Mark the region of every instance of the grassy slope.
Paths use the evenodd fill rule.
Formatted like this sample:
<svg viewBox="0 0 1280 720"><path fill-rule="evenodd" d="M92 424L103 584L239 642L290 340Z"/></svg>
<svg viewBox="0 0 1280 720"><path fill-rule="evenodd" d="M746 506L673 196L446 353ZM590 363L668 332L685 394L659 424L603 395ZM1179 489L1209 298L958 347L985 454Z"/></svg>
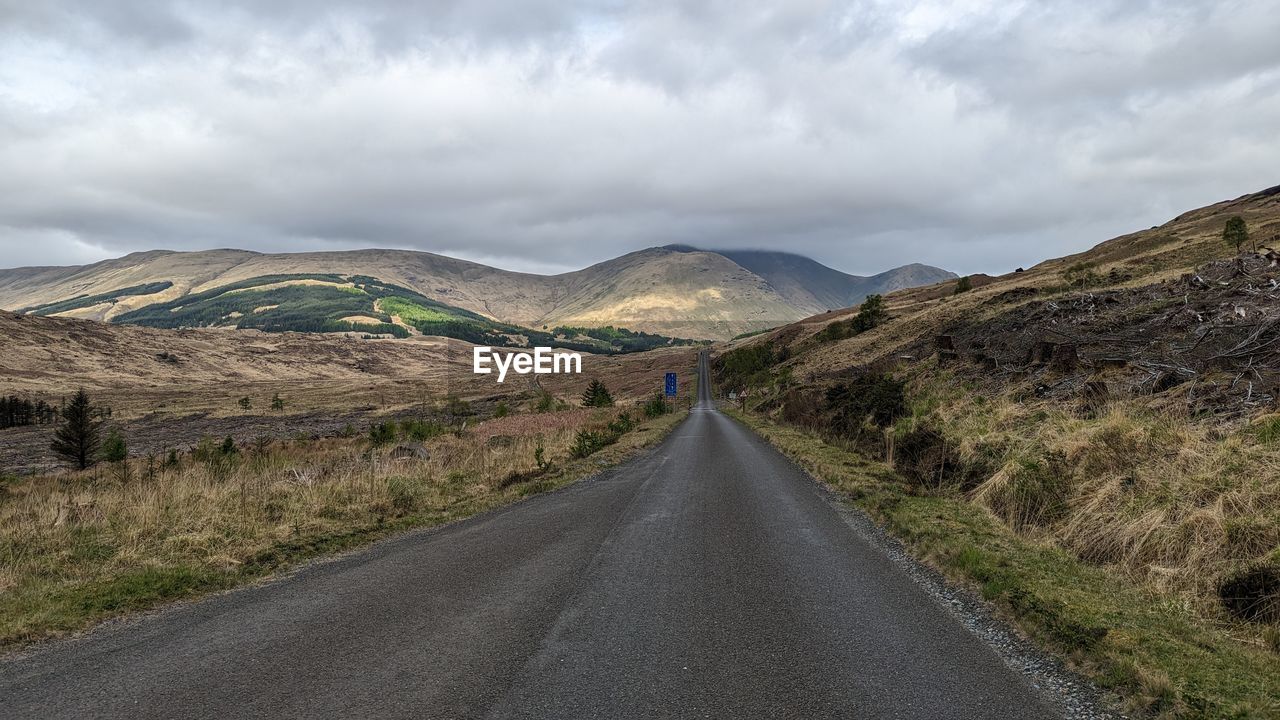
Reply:
<svg viewBox="0 0 1280 720"><path fill-rule="evenodd" d="M882 331L856 336L794 361L796 376L827 373L896 356L912 343L954 323L989 318L1017 304L993 302L995 297L1014 290L1033 289L1039 294L1026 295L1023 303L1065 293L1064 273L1073 266L1083 263L1103 281L1099 287L1135 287L1176 278L1205 262L1233 254L1220 238L1226 218L1236 215L1246 218L1252 237L1262 243L1280 231L1280 192L1273 189L1185 213L1163 225L1109 240L1083 253L1045 261L1023 272L1001 275L964 294L953 295L956 281L895 292L884 297L895 320ZM832 321L851 318L856 308L819 315L740 343L784 337L791 344L815 334Z"/></svg>
<svg viewBox="0 0 1280 720"><path fill-rule="evenodd" d="M914 494L887 466L825 442L809 433L753 415L734 414L819 479L834 488L905 541L914 552L953 577L971 583L1037 641L1069 657L1076 666L1104 686L1122 693L1136 709L1179 717L1280 717L1280 656L1260 648L1240 644L1228 629L1206 621L1175 597L1144 590L1059 549L1023 538L983 509L954 496Z"/></svg>
<svg viewBox="0 0 1280 720"><path fill-rule="evenodd" d="M431 442L431 459L393 462L380 450L378 463L364 457L365 441L333 439L311 443L275 443L257 452L242 451L243 460L230 467L188 458L148 479L142 461L133 462L127 482L112 476L112 470L7 481L0 527L0 647L12 647L78 630L116 615L247 583L314 557L353 548L400 531L454 521L572 483L660 441L686 416L683 411L648 420L590 458L572 461L568 451L577 428L600 425L615 413L572 409L566 413L515 416L480 424L462 438L445 437ZM537 473L533 449L541 441L555 469L548 473Z"/></svg>

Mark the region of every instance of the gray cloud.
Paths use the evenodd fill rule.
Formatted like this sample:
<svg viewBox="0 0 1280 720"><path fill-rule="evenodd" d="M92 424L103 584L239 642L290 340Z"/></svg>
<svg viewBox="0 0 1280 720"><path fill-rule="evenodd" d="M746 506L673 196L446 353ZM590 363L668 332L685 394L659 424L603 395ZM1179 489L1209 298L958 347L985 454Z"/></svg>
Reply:
<svg viewBox="0 0 1280 720"><path fill-rule="evenodd" d="M305 2L200 4L150 1L19 3L0 0L0 266L75 263L141 249L231 247L284 251L385 246L425 249L539 271L574 268L644 246L677 242L713 247L773 247L801 252L850 272L872 272L905 262L926 261L962 272L1008 270L1165 220L1186 209L1275 184L1280 150L1272 138L1280 120L1280 24L1266 2L923 2L907 8L896 2L532 2Z"/></svg>

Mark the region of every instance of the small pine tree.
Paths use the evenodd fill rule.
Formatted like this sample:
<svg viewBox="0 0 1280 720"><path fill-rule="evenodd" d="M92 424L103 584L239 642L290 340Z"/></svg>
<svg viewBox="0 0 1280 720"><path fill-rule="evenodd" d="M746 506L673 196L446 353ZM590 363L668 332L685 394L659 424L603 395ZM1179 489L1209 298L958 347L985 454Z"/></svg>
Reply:
<svg viewBox="0 0 1280 720"><path fill-rule="evenodd" d="M111 464L117 477L122 482L129 481L128 451L125 439L118 429L112 428L108 433L100 452L102 459Z"/></svg>
<svg viewBox="0 0 1280 720"><path fill-rule="evenodd" d="M539 471L544 471L550 468L550 462L546 460L545 453L545 448L542 442L541 436L538 436L538 443L534 450L535 461Z"/></svg>
<svg viewBox="0 0 1280 720"><path fill-rule="evenodd" d="M953 294L957 295L972 290L972 281L970 276L962 276L958 281L955 287Z"/></svg>
<svg viewBox="0 0 1280 720"><path fill-rule="evenodd" d="M103 460L112 463L119 463L125 461L128 455L127 444L123 435L117 428L112 428L108 433L106 438L102 445L101 454Z"/></svg>
<svg viewBox="0 0 1280 720"><path fill-rule="evenodd" d="M83 470L92 465L101 443L101 420L97 419L95 411L85 390L81 387L61 412L61 420L55 431L52 447L54 452L74 464L78 469Z"/></svg>
<svg viewBox="0 0 1280 720"><path fill-rule="evenodd" d="M602 382L597 379L593 379L582 395L582 405L585 407L608 407L614 405L614 401L606 386Z"/></svg>
<svg viewBox="0 0 1280 720"><path fill-rule="evenodd" d="M535 412L542 413L550 412L556 409L557 402L555 397L549 393L544 391L540 395L535 407Z"/></svg>
<svg viewBox="0 0 1280 720"><path fill-rule="evenodd" d="M278 412L284 410L284 402L277 391L273 396L271 403L271 409Z"/></svg>
<svg viewBox="0 0 1280 720"><path fill-rule="evenodd" d="M1226 243L1234 247L1237 253L1248 240L1248 231L1247 226L1243 218L1239 216L1234 216L1227 220L1223 233L1223 238Z"/></svg>

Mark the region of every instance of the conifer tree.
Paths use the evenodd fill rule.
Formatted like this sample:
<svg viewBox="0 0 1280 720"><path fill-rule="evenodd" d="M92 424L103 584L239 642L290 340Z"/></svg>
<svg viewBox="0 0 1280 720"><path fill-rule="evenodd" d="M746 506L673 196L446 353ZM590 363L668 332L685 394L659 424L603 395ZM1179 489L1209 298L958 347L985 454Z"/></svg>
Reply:
<svg viewBox="0 0 1280 720"><path fill-rule="evenodd" d="M82 387L61 412L61 419L55 431L52 447L54 452L72 463L79 469L83 470L92 465L101 443L101 420L97 419L89 397Z"/></svg>
<svg viewBox="0 0 1280 720"><path fill-rule="evenodd" d="M605 385L597 379L593 379L588 387L584 392L582 398L582 405L585 407L606 407L614 405L614 400Z"/></svg>
<svg viewBox="0 0 1280 720"><path fill-rule="evenodd" d="M124 461L128 458L127 444L123 434L117 429L113 429L108 432L106 439L103 444L101 454L103 460L113 463L119 463Z"/></svg>

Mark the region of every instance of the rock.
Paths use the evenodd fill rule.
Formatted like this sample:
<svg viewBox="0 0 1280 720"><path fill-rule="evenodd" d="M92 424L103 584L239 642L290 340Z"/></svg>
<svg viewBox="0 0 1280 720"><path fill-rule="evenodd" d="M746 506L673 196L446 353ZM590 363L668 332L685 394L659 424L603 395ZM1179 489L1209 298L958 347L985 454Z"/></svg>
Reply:
<svg viewBox="0 0 1280 720"><path fill-rule="evenodd" d="M397 446L390 451L389 456L392 460L428 460L430 457L430 451L420 442L408 442Z"/></svg>

